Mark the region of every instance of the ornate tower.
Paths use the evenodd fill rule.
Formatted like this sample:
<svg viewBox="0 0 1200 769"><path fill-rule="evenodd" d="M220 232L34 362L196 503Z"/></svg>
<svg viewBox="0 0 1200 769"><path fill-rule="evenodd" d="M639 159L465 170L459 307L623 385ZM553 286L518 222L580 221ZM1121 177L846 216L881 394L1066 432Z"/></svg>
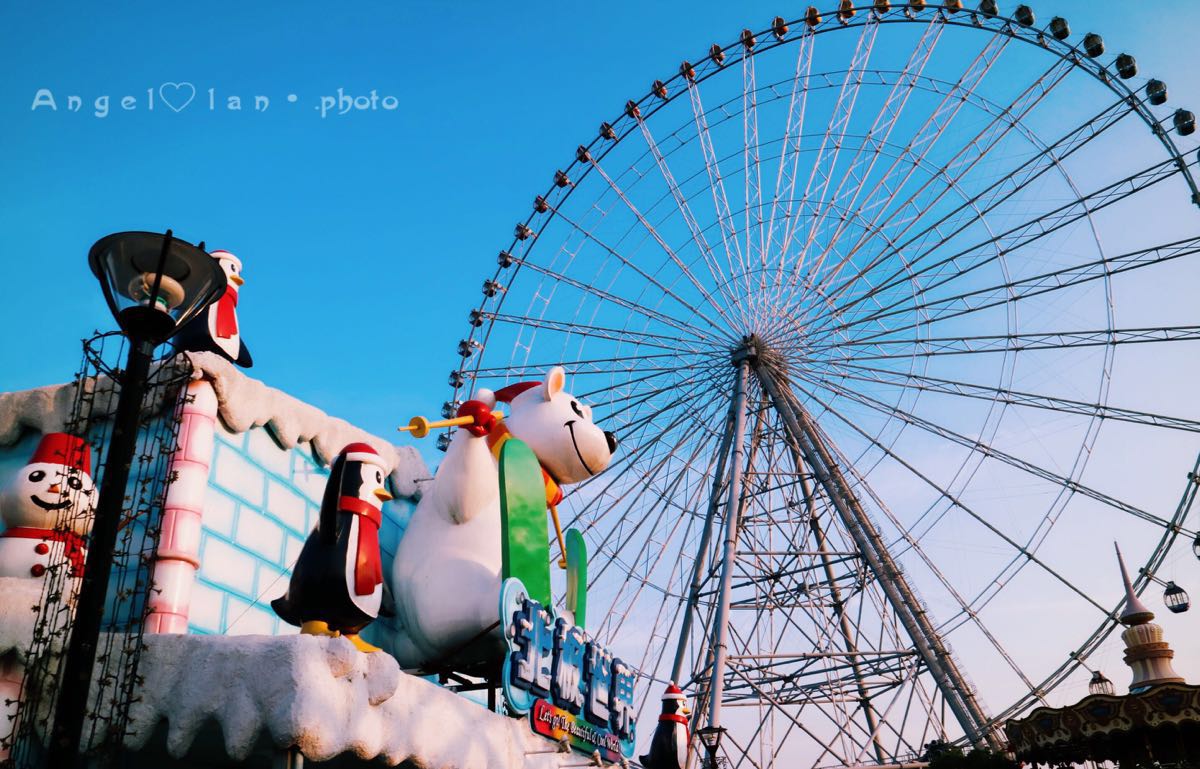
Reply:
<svg viewBox="0 0 1200 769"><path fill-rule="evenodd" d="M1171 662L1175 654L1165 640L1162 628L1153 622L1155 616L1139 599L1135 594L1119 548L1114 542L1126 592L1125 608L1119 618L1126 627L1121 636L1126 646L1124 661L1134 671L1129 689L1132 694L1155 685L1165 683L1184 683L1184 679L1174 671Z"/></svg>

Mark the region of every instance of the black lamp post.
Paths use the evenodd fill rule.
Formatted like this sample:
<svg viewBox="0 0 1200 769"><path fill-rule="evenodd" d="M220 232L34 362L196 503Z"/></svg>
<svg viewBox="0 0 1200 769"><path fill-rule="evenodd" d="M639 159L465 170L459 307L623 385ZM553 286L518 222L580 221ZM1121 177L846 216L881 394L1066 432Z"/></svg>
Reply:
<svg viewBox="0 0 1200 769"><path fill-rule="evenodd" d="M108 235L95 243L88 254L90 268L100 281L108 305L130 344L125 367L119 376L119 395L108 446L84 572L75 608L75 619L68 647L48 753L48 766L65 767L80 765L80 745L119 524L122 517L130 468L136 447L142 402L155 348L225 292L226 276L216 261L199 246L174 238L170 230L165 233L125 232Z"/></svg>
<svg viewBox="0 0 1200 769"><path fill-rule="evenodd" d="M717 754L722 736L726 730L722 727L710 725L697 730L697 735L700 739L706 750L708 755L708 760L707 765L708 769L716 769L717 763Z"/></svg>

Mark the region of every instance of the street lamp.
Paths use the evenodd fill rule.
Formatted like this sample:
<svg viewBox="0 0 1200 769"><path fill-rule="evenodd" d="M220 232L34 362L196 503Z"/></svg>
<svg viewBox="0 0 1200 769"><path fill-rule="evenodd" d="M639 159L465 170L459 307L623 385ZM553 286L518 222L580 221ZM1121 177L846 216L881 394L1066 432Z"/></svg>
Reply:
<svg viewBox="0 0 1200 769"><path fill-rule="evenodd" d="M723 735L726 730L722 727L710 725L697 730L697 735L706 749L708 756L708 761L707 765L709 769L716 769L717 763L717 752Z"/></svg>
<svg viewBox="0 0 1200 769"><path fill-rule="evenodd" d="M123 232L106 236L95 243L87 256L92 271L100 282L108 305L130 345L125 367L118 375L119 395L107 448L90 543L78 597L49 747L48 766L68 767L80 764L80 743L119 524L122 517L130 468L136 447L143 398L155 347L169 339L175 331L222 295L227 285L224 271L204 249L173 237L170 229L164 234L145 232Z"/></svg>

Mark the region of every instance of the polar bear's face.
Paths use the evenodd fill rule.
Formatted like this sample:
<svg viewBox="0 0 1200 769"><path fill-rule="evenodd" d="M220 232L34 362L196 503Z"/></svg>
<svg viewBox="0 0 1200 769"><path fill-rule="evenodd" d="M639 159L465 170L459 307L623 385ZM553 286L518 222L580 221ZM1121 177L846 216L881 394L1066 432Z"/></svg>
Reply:
<svg viewBox="0 0 1200 769"><path fill-rule="evenodd" d="M617 439L612 433L601 430L592 420L592 409L564 391L565 373L561 367L556 367L547 374L544 384L529 389L514 398L511 403L511 412L504 421L512 435L528 444L546 470L560 483L577 483L597 474L608 466L617 447Z"/></svg>

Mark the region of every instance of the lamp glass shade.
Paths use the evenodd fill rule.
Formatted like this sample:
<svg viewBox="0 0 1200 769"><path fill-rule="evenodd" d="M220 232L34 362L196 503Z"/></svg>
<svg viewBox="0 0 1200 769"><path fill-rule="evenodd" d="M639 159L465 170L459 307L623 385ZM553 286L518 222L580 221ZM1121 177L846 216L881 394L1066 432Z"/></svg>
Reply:
<svg viewBox="0 0 1200 769"><path fill-rule="evenodd" d="M1192 544L1193 552L1196 557L1200 560L1200 533L1198 533L1195 538Z"/></svg>
<svg viewBox="0 0 1200 769"><path fill-rule="evenodd" d="M130 337L161 343L225 292L227 279L218 262L202 249L172 236L169 230L166 234L132 231L111 234L97 241L89 252L89 265L102 286L106 302L121 328Z"/></svg>
<svg viewBox="0 0 1200 769"><path fill-rule="evenodd" d="M1090 694L1096 694L1113 695L1115 692L1115 687L1111 680L1107 679L1099 670L1093 672L1088 688Z"/></svg>
<svg viewBox="0 0 1200 769"><path fill-rule="evenodd" d="M714 749L719 745L724 728L707 726L697 730L697 735L706 748Z"/></svg>

